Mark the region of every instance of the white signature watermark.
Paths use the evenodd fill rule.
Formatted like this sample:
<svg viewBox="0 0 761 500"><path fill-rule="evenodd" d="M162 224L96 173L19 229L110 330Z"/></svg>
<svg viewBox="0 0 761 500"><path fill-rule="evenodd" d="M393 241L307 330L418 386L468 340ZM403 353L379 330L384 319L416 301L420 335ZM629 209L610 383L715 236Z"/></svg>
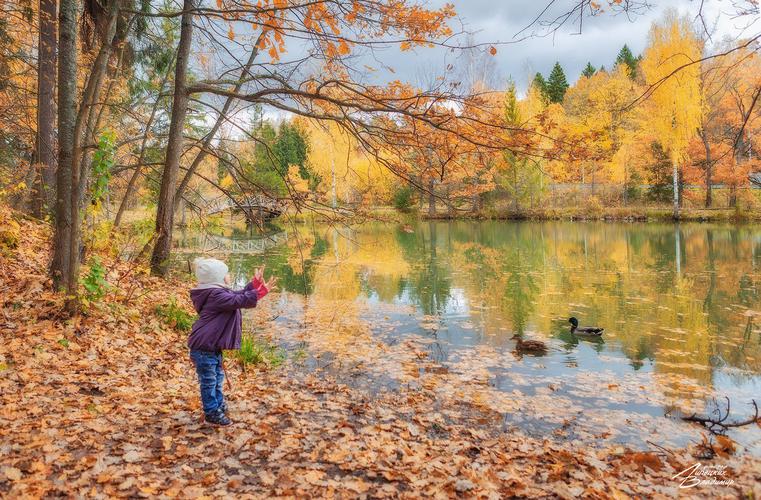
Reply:
<svg viewBox="0 0 761 500"><path fill-rule="evenodd" d="M733 479L725 477L726 473L726 465L705 465L698 462L685 469L672 477L672 479L677 480L681 479L679 487L683 489L699 486L727 486L734 483Z"/></svg>

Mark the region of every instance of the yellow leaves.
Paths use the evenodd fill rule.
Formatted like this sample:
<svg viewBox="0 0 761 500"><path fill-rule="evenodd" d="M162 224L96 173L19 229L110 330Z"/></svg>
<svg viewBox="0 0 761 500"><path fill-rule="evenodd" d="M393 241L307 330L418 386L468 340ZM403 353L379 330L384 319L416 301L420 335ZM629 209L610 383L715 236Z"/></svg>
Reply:
<svg viewBox="0 0 761 500"><path fill-rule="evenodd" d="M653 90L647 104L651 109L646 118L656 135L675 160L681 160L689 142L701 125L704 102L704 97L701 88L701 65L694 62L701 59L702 44L691 25L691 21L685 17L678 17L672 12L660 23L654 24L650 32L650 41L640 64L648 84Z"/></svg>
<svg viewBox="0 0 761 500"><path fill-rule="evenodd" d="M22 477L22 473L18 468L14 467L6 467L8 466L2 468L2 472L5 477L6 478L11 481L19 481Z"/></svg>
<svg viewBox="0 0 761 500"><path fill-rule="evenodd" d="M235 39L235 32L234 32L232 24L231 23L228 27L228 31L227 35L229 39L231 41Z"/></svg>
<svg viewBox="0 0 761 500"><path fill-rule="evenodd" d="M20 232L21 229L19 224L12 216L10 212L0 208L0 248L13 249L17 248L19 244Z"/></svg>
<svg viewBox="0 0 761 500"><path fill-rule="evenodd" d="M231 187L234 183L235 182L232 176L228 173L220 182L221 187L226 189Z"/></svg>
<svg viewBox="0 0 761 500"><path fill-rule="evenodd" d="M163 449L165 451L169 451L169 448L170 450L172 444L173 438L172 436L166 435L168 436L164 436L160 439L162 443Z"/></svg>
<svg viewBox="0 0 761 500"><path fill-rule="evenodd" d="M400 50L405 51L407 51L411 49L411 43L407 41L405 41L400 43Z"/></svg>
<svg viewBox="0 0 761 500"><path fill-rule="evenodd" d="M290 184L295 191L301 193L305 193L309 191L309 185L308 180L302 178L300 174L300 170L298 165L290 165L287 174Z"/></svg>

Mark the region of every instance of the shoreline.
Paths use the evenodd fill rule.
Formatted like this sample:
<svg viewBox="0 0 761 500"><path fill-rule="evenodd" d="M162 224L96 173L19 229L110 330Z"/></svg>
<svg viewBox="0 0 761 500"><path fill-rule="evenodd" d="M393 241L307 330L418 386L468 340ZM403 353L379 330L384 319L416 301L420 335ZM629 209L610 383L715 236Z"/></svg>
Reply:
<svg viewBox="0 0 761 500"><path fill-rule="evenodd" d="M451 216L447 214L439 214L432 216L423 213L418 216L421 220L494 220L517 221L576 221L580 222L593 221L628 222L728 222L736 223L753 222L761 222L761 213L739 212L733 209L683 209L678 218L674 218L672 209L652 208L612 208L597 212L591 212L579 209L556 209L528 210L519 212L466 214Z"/></svg>

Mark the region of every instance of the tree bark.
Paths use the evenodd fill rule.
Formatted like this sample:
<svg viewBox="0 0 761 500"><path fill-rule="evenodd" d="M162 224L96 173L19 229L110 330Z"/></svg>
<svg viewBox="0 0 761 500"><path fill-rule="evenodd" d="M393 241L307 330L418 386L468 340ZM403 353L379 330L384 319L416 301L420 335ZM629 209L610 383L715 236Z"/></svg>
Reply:
<svg viewBox="0 0 761 500"><path fill-rule="evenodd" d="M55 132L55 96L57 45L57 0L40 0L39 7L38 65L37 86L37 128L35 150L36 177L33 202L33 212L38 218L43 215L45 205L53 206L56 169Z"/></svg>
<svg viewBox="0 0 761 500"><path fill-rule="evenodd" d="M61 0L59 12L59 32L58 45L59 49L58 68L58 161L55 212L55 227L53 257L51 265L51 273L56 289L68 286L70 272L70 242L72 231L71 211L72 197L71 163L73 154L74 136L74 128L76 119L77 73L77 32L78 0Z"/></svg>
<svg viewBox="0 0 761 500"><path fill-rule="evenodd" d="M176 187L183 147L183 132L188 103L188 96L186 90L186 81L188 60L192 43L193 21L193 13L197 0L184 0L180 34L175 71L175 84L168 142L157 209L155 233L156 239L151 258L151 272L155 275L163 276L167 274L172 241L172 230L174 214L174 202L176 191Z"/></svg>
<svg viewBox="0 0 761 500"><path fill-rule="evenodd" d="M673 216L676 220L679 218L679 202L678 169L678 165L676 160L672 160L673 166Z"/></svg>
<svg viewBox="0 0 761 500"><path fill-rule="evenodd" d="M703 142L706 156L705 165L705 181L706 187L705 208L710 208L712 204L712 173L713 163L711 155L711 149L707 134L704 130L700 135Z"/></svg>
<svg viewBox="0 0 761 500"><path fill-rule="evenodd" d="M436 202L434 188L435 190L434 184L434 180L432 176L429 176L428 185L428 213L429 217L434 217L436 214Z"/></svg>
<svg viewBox="0 0 761 500"><path fill-rule="evenodd" d="M92 65L80 103L74 126L71 154L71 191L70 216L71 230L69 234L69 260L66 289L70 298L67 302L68 311L74 313L78 306L78 290L81 242L82 238L82 213L88 179L90 162L85 157L83 144L86 138L92 138L97 106L104 77L106 73L116 30L119 6L119 0L113 0L110 10L108 24L97 55Z"/></svg>
<svg viewBox="0 0 761 500"><path fill-rule="evenodd" d="M58 128L59 132L56 209L56 222L53 259L51 265L51 273L56 287L65 289L68 296L67 309L71 312L76 311L80 259L81 221L81 206L89 174L88 168L83 168L83 131L92 132L94 114L93 109L99 97L100 89L110 55L118 13L118 1L111 5L109 23L98 54L90 71L80 104L77 111L77 64L78 2L74 0L61 0L59 15L58 112Z"/></svg>

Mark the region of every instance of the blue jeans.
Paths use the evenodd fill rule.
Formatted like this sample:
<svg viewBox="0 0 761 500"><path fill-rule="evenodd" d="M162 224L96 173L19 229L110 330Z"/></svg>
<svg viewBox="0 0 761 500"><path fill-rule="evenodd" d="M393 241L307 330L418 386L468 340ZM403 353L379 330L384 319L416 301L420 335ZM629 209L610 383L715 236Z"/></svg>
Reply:
<svg viewBox="0 0 761 500"><path fill-rule="evenodd" d="M201 398L204 412L210 414L218 410L224 402L222 390L224 378L224 373L222 367L222 353L197 350L190 350L190 356L194 363L199 381Z"/></svg>

